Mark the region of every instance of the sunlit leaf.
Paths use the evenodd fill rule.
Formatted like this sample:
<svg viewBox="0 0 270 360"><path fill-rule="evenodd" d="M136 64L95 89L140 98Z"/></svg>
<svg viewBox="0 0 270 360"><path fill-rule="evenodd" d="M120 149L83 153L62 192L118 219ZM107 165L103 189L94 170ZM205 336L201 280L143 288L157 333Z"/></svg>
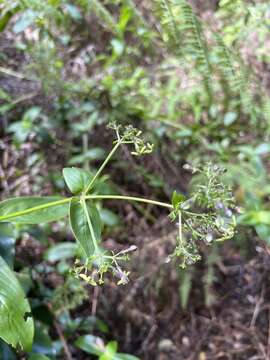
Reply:
<svg viewBox="0 0 270 360"><path fill-rule="evenodd" d="M73 242L65 242L63 243L59 243L55 245L48 249L45 255L45 258L49 261L53 262L62 260L74 257L78 251L78 244Z"/></svg>
<svg viewBox="0 0 270 360"><path fill-rule="evenodd" d="M63 171L63 175L66 183L69 189L73 194L77 194L84 190L91 180L92 177L90 173L82 169L72 167L70 168L64 168Z"/></svg>
<svg viewBox="0 0 270 360"><path fill-rule="evenodd" d="M239 215L238 221L239 223L249 225L260 225L258 224L270 225L270 211L264 210L260 210L262 211L250 211L240 216Z"/></svg>
<svg viewBox="0 0 270 360"><path fill-rule="evenodd" d="M3 360L17 360L17 356L16 356L14 351L12 349L7 343L0 339L0 359Z"/></svg>
<svg viewBox="0 0 270 360"><path fill-rule="evenodd" d="M107 225L108 226L116 226L118 225L120 221L118 215L113 212L112 211L108 209L102 208L100 211L100 216L103 224Z"/></svg>
<svg viewBox="0 0 270 360"><path fill-rule="evenodd" d="M95 251L94 241L92 236L84 209L82 205L79 201L72 201L70 204L70 225L75 237L82 247L86 255L89 256L93 255ZM95 238L98 245L101 241L101 221L99 213L95 205L90 202L86 202L86 207L93 229Z"/></svg>
<svg viewBox="0 0 270 360"><path fill-rule="evenodd" d="M1 256L0 259L0 318L0 337L15 348L19 348L23 350L30 351L32 346L34 331L34 326L30 306L20 285L15 275L5 262Z"/></svg>
<svg viewBox="0 0 270 360"><path fill-rule="evenodd" d="M101 339L95 336L91 335L83 335L85 336L81 336L76 340L75 345L80 349L88 353L93 355L100 356L104 351L103 346L102 348L103 343Z"/></svg>
<svg viewBox="0 0 270 360"><path fill-rule="evenodd" d="M13 228L11 224L4 223L0 223L0 254L11 268L13 268L13 262L15 251L15 241L14 232Z"/></svg>
<svg viewBox="0 0 270 360"><path fill-rule="evenodd" d="M36 353L32 353L29 357L28 360L49 360L51 359L46 356L45 355Z"/></svg>
<svg viewBox="0 0 270 360"><path fill-rule="evenodd" d="M33 24L38 15L38 13L30 9L27 9L27 10L23 12L19 19L15 24L13 27L13 31L16 33L22 32L22 31L26 30L29 26Z"/></svg>
<svg viewBox="0 0 270 360"><path fill-rule="evenodd" d="M30 224L37 224L47 222L55 221L60 219L64 217L68 214L68 202L63 204L59 204L57 203L65 198L58 196L42 197L34 196L32 197L25 197L13 198L5 200L0 203L0 221L17 223ZM22 214L20 213L27 210L27 214ZM8 219L5 218L8 216Z"/></svg>

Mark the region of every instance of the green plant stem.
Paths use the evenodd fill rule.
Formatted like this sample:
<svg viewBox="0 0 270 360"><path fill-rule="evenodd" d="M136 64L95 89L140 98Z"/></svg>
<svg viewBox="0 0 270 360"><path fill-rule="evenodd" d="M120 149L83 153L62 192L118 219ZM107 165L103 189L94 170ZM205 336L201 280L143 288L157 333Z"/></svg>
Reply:
<svg viewBox="0 0 270 360"><path fill-rule="evenodd" d="M115 195L89 195L83 197L84 199L101 200L119 200L132 201L151 204L158 206L165 207L171 209L174 207L170 204L149 199L142 198L138 197L127 196ZM11 219L15 217L21 216L51 207L67 203L71 201L73 199L75 199L79 201L81 199L78 197L71 197L37 206L24 210L16 212L6 215L0 216L0 221Z"/></svg>
<svg viewBox="0 0 270 360"><path fill-rule="evenodd" d="M179 220L178 228L179 242L182 248L183 244L182 228L182 215L181 211L179 211L178 216L178 222Z"/></svg>
<svg viewBox="0 0 270 360"><path fill-rule="evenodd" d="M100 167L97 171L93 178L88 185L84 191L83 194L86 195L92 186L103 170L107 164L118 148L122 143L121 139L120 141L119 139L108 155Z"/></svg>
<svg viewBox="0 0 270 360"><path fill-rule="evenodd" d="M199 217L204 217L207 215L200 213L194 213L189 211L183 210L184 213L188 215Z"/></svg>
<svg viewBox="0 0 270 360"><path fill-rule="evenodd" d="M82 206L85 213L85 214L87 221L91 236L93 240L94 247L96 252L98 252L99 247L98 246L97 240L95 235L93 227L88 211L84 197L81 201Z"/></svg>
<svg viewBox="0 0 270 360"><path fill-rule="evenodd" d="M133 201L151 204L159 206L168 208L173 209L173 206L170 204L153 200L144 198L128 196L116 195L89 195L84 197L86 198L84 199L109 200L118 200Z"/></svg>
<svg viewBox="0 0 270 360"><path fill-rule="evenodd" d="M14 217L16 217L24 215L37 211L45 209L50 207L59 205L64 204L70 202L72 198L70 197L71 198L66 198L61 200L50 202L49 203L37 206L24 210L16 212L6 215L0 216L0 221L2 221L10 219Z"/></svg>

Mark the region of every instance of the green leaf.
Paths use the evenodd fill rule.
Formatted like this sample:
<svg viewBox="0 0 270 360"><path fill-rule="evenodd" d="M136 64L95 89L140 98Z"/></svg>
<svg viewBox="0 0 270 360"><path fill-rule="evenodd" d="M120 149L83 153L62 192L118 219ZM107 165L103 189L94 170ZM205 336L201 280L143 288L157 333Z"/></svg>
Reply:
<svg viewBox="0 0 270 360"><path fill-rule="evenodd" d="M66 7L67 11L71 17L75 20L80 20L82 17L80 12L78 8L75 6L71 4L66 4Z"/></svg>
<svg viewBox="0 0 270 360"><path fill-rule="evenodd" d="M110 341L106 346L105 351L100 358L100 360L112 360L116 358L114 357L117 351L118 345L116 341Z"/></svg>
<svg viewBox="0 0 270 360"><path fill-rule="evenodd" d="M81 169L73 167L69 168L64 168L63 171L63 176L67 185L72 194L77 194L84 190L90 182L92 178L92 175L88 172L82 169Z"/></svg>
<svg viewBox="0 0 270 360"><path fill-rule="evenodd" d="M71 228L75 237L80 244L84 251L87 256L92 256L96 250L94 244L95 240L97 244L101 243L101 225L102 225L99 213L95 205L91 202L86 202L86 209L93 228L95 239L92 237L89 225L85 211L81 203L77 201L71 201L70 206L70 222Z"/></svg>
<svg viewBox="0 0 270 360"><path fill-rule="evenodd" d="M103 355L101 354L105 351L104 350L102 347L103 341L98 337L96 337L92 335L83 335L85 336L80 336L75 342L75 346L84 351L87 353L98 356Z"/></svg>
<svg viewBox="0 0 270 360"><path fill-rule="evenodd" d="M33 343L32 352L35 353L44 355L51 356L54 358L57 353L57 350L49 334L49 326L48 326L43 323L36 320L35 323L35 333Z"/></svg>
<svg viewBox="0 0 270 360"><path fill-rule="evenodd" d="M33 286L33 283L32 278L30 274L30 269L28 268L23 268L21 271L16 273L16 276L25 294L27 295L29 291Z"/></svg>
<svg viewBox="0 0 270 360"><path fill-rule="evenodd" d="M105 158L105 152L102 148L96 147L97 148L93 148L79 155L74 156L70 159L69 164L72 165L81 164L87 161L91 161L102 160Z"/></svg>
<svg viewBox="0 0 270 360"><path fill-rule="evenodd" d="M32 317L29 315L31 311L29 304L21 287L16 277L1 256L0 259L0 287L1 291L0 296L0 337L9 344L16 348L18 347L26 351L31 351L34 333L34 325Z"/></svg>
<svg viewBox="0 0 270 360"><path fill-rule="evenodd" d="M229 126L235 122L237 118L237 114L234 112L229 112L225 114L224 119L224 124L225 126Z"/></svg>
<svg viewBox="0 0 270 360"><path fill-rule="evenodd" d="M270 211L264 210L260 210L262 211L250 211L240 216L239 215L238 221L239 223L249 225L260 225L258 224L270 225Z"/></svg>
<svg viewBox="0 0 270 360"><path fill-rule="evenodd" d="M1 87L0 89L0 99L2 100L11 101L11 98L9 94L5 92ZM1 28L1 24L0 26Z"/></svg>
<svg viewBox="0 0 270 360"><path fill-rule="evenodd" d="M181 302L182 309L186 310L188 302L190 294L190 292L192 288L192 271L189 269L184 269L179 272L180 281L179 292L179 294Z"/></svg>
<svg viewBox="0 0 270 360"><path fill-rule="evenodd" d="M113 212L112 211L108 209L103 208L101 209L100 210L100 215L102 223L108 226L112 226L111 227L119 225L120 221L118 215Z"/></svg>
<svg viewBox="0 0 270 360"><path fill-rule="evenodd" d="M19 19L15 24L13 28L13 31L16 33L22 32L23 31L31 25L33 24L38 15L38 13L30 9L26 9L28 10L24 11Z"/></svg>
<svg viewBox="0 0 270 360"><path fill-rule="evenodd" d="M262 224L255 226L255 229L259 237L263 240L269 245L270 245L270 226Z"/></svg>
<svg viewBox="0 0 270 360"><path fill-rule="evenodd" d="M186 197L182 194L181 194L176 191L174 191L172 197L172 204L175 209L179 206L178 205L184 201L185 201Z"/></svg>
<svg viewBox="0 0 270 360"><path fill-rule="evenodd" d="M122 353L118 353L114 356L113 360L141 360L137 357L129 354Z"/></svg>
<svg viewBox="0 0 270 360"><path fill-rule="evenodd" d="M266 143L263 143L261 144L255 148L255 151L256 155L264 155L270 152L270 144Z"/></svg>
<svg viewBox="0 0 270 360"><path fill-rule="evenodd" d="M33 106L35 107L32 107L24 113L22 120L22 122L27 122L31 123L35 120L37 119L41 112L41 108L39 107Z"/></svg>
<svg viewBox="0 0 270 360"><path fill-rule="evenodd" d="M46 356L42 354L35 353L31 353L28 359L29 360L49 360L51 359Z"/></svg>
<svg viewBox="0 0 270 360"><path fill-rule="evenodd" d="M77 254L78 250L78 244L73 242L67 242L63 243L60 243L56 245L55 245L48 249L45 255L45 258L49 261L54 262L74 257Z"/></svg>
<svg viewBox="0 0 270 360"><path fill-rule="evenodd" d="M5 343L5 342L0 339L0 359L3 360L17 360L17 355L16 357L15 353L10 346Z"/></svg>
<svg viewBox="0 0 270 360"><path fill-rule="evenodd" d="M42 197L35 196L31 197L25 197L13 198L5 200L0 203L0 221L17 223L30 224L38 224L46 222L56 221L64 217L68 214L68 201L65 203L57 203L65 199L62 197L58 196ZM27 212L24 215L23 212Z"/></svg>
<svg viewBox="0 0 270 360"><path fill-rule="evenodd" d="M14 230L11 224L1 223L0 224L0 254L11 268L13 268L13 263L15 251L15 243Z"/></svg>

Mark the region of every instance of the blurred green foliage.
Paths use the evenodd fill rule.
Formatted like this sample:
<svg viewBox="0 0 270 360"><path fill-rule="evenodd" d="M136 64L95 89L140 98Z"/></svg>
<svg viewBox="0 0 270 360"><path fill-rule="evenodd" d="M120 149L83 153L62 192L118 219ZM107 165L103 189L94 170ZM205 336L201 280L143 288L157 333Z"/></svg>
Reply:
<svg viewBox="0 0 270 360"><path fill-rule="evenodd" d="M220 0L212 16L190 6L191 2L182 0L155 0L138 2L134 0L21 0L13 1L3 0L0 4L0 25L1 37L9 39L17 59L13 61L4 47L0 46L0 110L2 120L0 130L10 138L18 152L29 142L36 144L33 154L27 158L27 171L37 179L33 192L39 193L49 181L55 189L63 191L64 185L59 173L62 165L44 179L36 170L46 159L49 148L64 148L64 161L70 165L78 165L92 171L103 158L107 145L106 139L103 148L94 140L103 135L103 125L115 120L123 124L132 123L143 129L154 144L159 156L180 165L187 161L195 165L210 161L228 170L223 179L233 188L239 208L238 224L240 229L236 242L243 247L248 245L240 241L250 227L257 240L270 244L269 167L270 114L269 85L265 74L269 66L269 38L270 10L268 1ZM0 225L0 254L11 267L15 264L23 288L32 294L30 304L35 318L41 322L36 327L33 352L53 359L62 356L63 344L58 340L52 340L48 330L53 326L55 314L67 337L75 335L78 330L86 333L74 344L82 349L85 343L90 351L97 340L86 335L97 330L107 334L107 325L96 318L85 319L91 327L87 327L83 319L71 317L70 310L85 300L85 290L80 284L71 282L68 275L69 259L79 250L68 242L51 245L47 239L55 231L44 225L38 230L30 230L26 225L18 225L13 233L10 228ZM30 234L48 248L41 263L26 269L14 259L15 240ZM147 168L144 163L139 163L136 168L141 177L154 192L166 198L171 192L173 184L167 184L161 172ZM209 290L214 279L214 265L220 256L216 247L204 261L206 268L204 279L206 302L209 306L214 301ZM186 308L196 270L179 271L181 305ZM111 209L101 208L102 220L110 230L121 226L118 216ZM56 263L62 285L55 290L44 284L43 274L49 275L55 271L49 263ZM106 360L104 353L113 353L112 358L133 359L118 354L115 342L100 347L96 355ZM0 347L3 357L13 359L17 356L1 342ZM108 193L116 189L112 179L109 185L99 184ZM58 223L58 230L65 241L64 229L66 225L63 221ZM14 90L5 79L13 79L17 82ZM59 298L65 298L64 309L59 308ZM134 184L134 175L130 172L128 176L129 183ZM52 304L54 312L45 306L46 301ZM24 82L29 83L29 91L21 87ZM119 163L119 171L127 165Z"/></svg>

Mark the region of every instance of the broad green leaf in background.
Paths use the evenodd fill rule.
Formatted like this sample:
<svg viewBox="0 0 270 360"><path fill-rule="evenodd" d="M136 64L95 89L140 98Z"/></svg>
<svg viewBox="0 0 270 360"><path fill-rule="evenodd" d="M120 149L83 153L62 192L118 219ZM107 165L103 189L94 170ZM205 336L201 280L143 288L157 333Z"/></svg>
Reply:
<svg viewBox="0 0 270 360"><path fill-rule="evenodd" d="M224 124L225 126L229 126L235 122L237 118L238 114L237 116L237 113L233 112L229 112L225 114L224 119Z"/></svg>
<svg viewBox="0 0 270 360"><path fill-rule="evenodd" d="M97 148L93 148L79 155L74 156L70 159L69 164L70 165L82 164L87 161L90 161L103 160L105 156L105 152L102 148L96 147Z"/></svg>
<svg viewBox="0 0 270 360"><path fill-rule="evenodd" d="M30 314L31 310L29 304L21 287L15 275L5 262L1 256L0 259L0 290L1 288L0 297L0 337L15 348L20 348L26 351L31 351L34 333L34 325L33 320Z"/></svg>
<svg viewBox="0 0 270 360"><path fill-rule="evenodd" d="M62 260L74 257L77 254L78 250L78 244L73 242L66 242L62 243L59 243L53 246L48 249L45 255L45 258L49 261L53 262Z"/></svg>
<svg viewBox="0 0 270 360"><path fill-rule="evenodd" d="M15 353L9 345L7 345L7 343L0 339L0 359L3 360L17 360L17 357Z"/></svg>
<svg viewBox="0 0 270 360"><path fill-rule="evenodd" d="M64 168L63 171L63 175L66 183L69 189L73 194L77 194L84 190L86 187L90 182L92 178L91 174L85 170L73 167L69 168Z"/></svg>
<svg viewBox="0 0 270 360"><path fill-rule="evenodd" d="M259 145L255 148L255 151L256 155L264 155L269 153L270 151L270 144L266 143L263 143Z"/></svg>
<svg viewBox="0 0 270 360"><path fill-rule="evenodd" d="M104 353L99 357L99 360L111 360L116 359L115 354L116 356L118 345L116 341L110 341L106 346Z"/></svg>
<svg viewBox="0 0 270 360"><path fill-rule="evenodd" d="M30 9L27 9L27 10L23 12L19 19L15 24L13 27L13 31L16 33L19 33L25 30L31 25L32 25L38 16L38 13Z"/></svg>
<svg viewBox="0 0 270 360"><path fill-rule="evenodd" d="M46 356L42 354L34 353L33 353L29 356L28 360L52 360Z"/></svg>
<svg viewBox="0 0 270 360"><path fill-rule="evenodd" d="M123 353L117 353L117 341L110 341L105 348L104 343L102 339L98 337L90 335L81 336L76 340L75 345L76 346L87 353L92 355L96 355L100 360L140 360L138 357L131 355Z"/></svg>
<svg viewBox="0 0 270 360"><path fill-rule="evenodd" d="M98 356L102 355L102 354L104 351L104 347L102 339L98 337L91 335L83 335L85 336L81 336L76 340L75 345L76 346L80 349L90 354Z"/></svg>
<svg viewBox="0 0 270 360"><path fill-rule="evenodd" d="M17 223L30 224L37 224L47 222L56 221L64 217L68 214L68 202L59 204L57 203L65 198L58 196L42 197L34 196L32 197L25 197L13 198L5 200L0 203L0 221ZM24 211L28 209L28 213L21 215L20 212ZM12 217L6 220L3 218L6 216L12 216ZM48 204L52 205L47 207Z"/></svg>
<svg viewBox="0 0 270 360"><path fill-rule="evenodd" d="M113 360L140 360L139 358L133 355L122 353L118 353L114 356Z"/></svg>
<svg viewBox="0 0 270 360"><path fill-rule="evenodd" d="M262 224L266 225L270 225L270 211L265 210L261 210L259 211L250 211L240 216L239 215L238 221L240 224L253 225L258 225Z"/></svg>
<svg viewBox="0 0 270 360"><path fill-rule="evenodd" d="M81 19L82 17L82 16L78 8L75 6L71 4L66 4L65 6L67 11L72 18L76 21Z"/></svg>
<svg viewBox="0 0 270 360"><path fill-rule="evenodd" d="M179 270L180 285L179 288L179 295L181 303L182 308L185 310L187 306L192 286L192 270L188 269L183 269Z"/></svg>
<svg viewBox="0 0 270 360"><path fill-rule="evenodd" d="M33 286L33 283L31 273L29 268L26 267L16 273L16 276L25 294L27 295L30 290Z"/></svg>
<svg viewBox="0 0 270 360"><path fill-rule="evenodd" d="M13 139L15 143L19 145L20 144L24 143L29 135L34 131L35 131L35 126L34 121L39 117L41 110L41 108L34 106L25 112L21 120L11 123L11 124L8 128L8 132L14 133L13 134Z"/></svg>
<svg viewBox="0 0 270 360"><path fill-rule="evenodd" d="M94 254L95 250L94 244L89 225L87 221L87 217L81 203L77 201L71 201L70 206L70 222L71 228L75 237L82 247L84 251L87 256L91 256ZM95 237L98 244L101 242L101 221L99 213L95 205L89 201L85 204L92 224Z"/></svg>
<svg viewBox="0 0 270 360"><path fill-rule="evenodd" d="M174 208L175 208L186 199L186 198L183 194L179 193L176 191L174 191L172 197L172 203Z"/></svg>
<svg viewBox="0 0 270 360"><path fill-rule="evenodd" d="M255 229L259 237L263 240L269 245L270 245L270 226L268 225L260 224L255 226Z"/></svg>
<svg viewBox="0 0 270 360"><path fill-rule="evenodd" d="M10 267L13 268L13 263L15 251L15 243L14 230L11 224L4 223L0 223L0 254Z"/></svg>
<svg viewBox="0 0 270 360"><path fill-rule="evenodd" d="M100 210L100 216L103 224L107 225L108 226L115 226L119 225L120 221L120 220L117 214L108 209L103 208L101 209Z"/></svg>
<svg viewBox="0 0 270 360"><path fill-rule="evenodd" d="M0 89L0 99L2 100L11 101L11 99L10 95L1 88ZM0 27L1 29L1 24Z"/></svg>
<svg viewBox="0 0 270 360"><path fill-rule="evenodd" d="M51 338L49 334L49 326L48 326L41 322L37 320L35 320L35 333L34 337L32 350L32 354L36 354L55 358L58 352L57 350L58 350Z"/></svg>
<svg viewBox="0 0 270 360"><path fill-rule="evenodd" d="M4 31L10 20L12 16L16 14L20 9L20 7L15 0L14 2L10 3L8 8L5 12L5 9L2 8L1 10L0 25L0 32Z"/></svg>

